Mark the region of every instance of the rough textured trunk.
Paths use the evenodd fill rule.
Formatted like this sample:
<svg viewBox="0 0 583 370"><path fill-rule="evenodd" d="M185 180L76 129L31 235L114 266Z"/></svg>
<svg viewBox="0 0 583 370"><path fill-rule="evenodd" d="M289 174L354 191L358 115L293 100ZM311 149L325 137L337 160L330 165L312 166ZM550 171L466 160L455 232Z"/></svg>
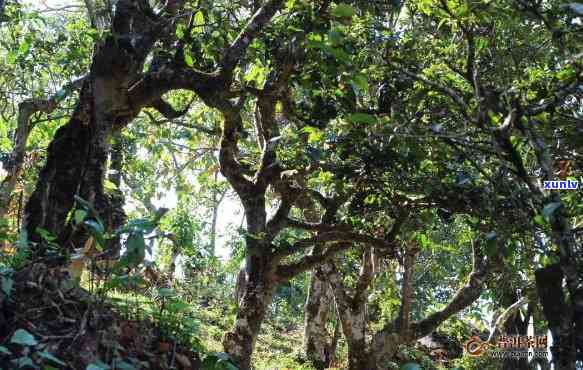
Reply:
<svg viewBox="0 0 583 370"><path fill-rule="evenodd" d="M255 281L251 280L247 283L245 291L239 305L236 319L234 327L229 333L225 334L223 341L224 348L241 370L246 370L251 369L251 358L257 337L268 306L272 300L276 284L272 284L267 281Z"/></svg>
<svg viewBox="0 0 583 370"><path fill-rule="evenodd" d="M74 228L67 224L67 216L74 205L75 194L91 203L100 215L109 208L109 202L104 192L103 185L110 148L109 143L112 134L123 127L134 118L147 102L130 101L130 86L137 81L143 70L144 62L156 38L150 33L154 23L135 1L125 0L117 3L115 18L112 24L112 34L97 44L90 72L83 84L77 106L68 124L59 129L48 148L46 164L40 172L36 187L25 209L25 227L31 240L37 242L42 241L37 229L41 228L58 237L59 244L66 248L80 247L72 244ZM36 249L36 253L41 255L46 252L40 243ZM141 35L132 34L135 30L143 31Z"/></svg>
<svg viewBox="0 0 583 370"><path fill-rule="evenodd" d="M251 357L260 328L268 307L272 300L276 285L274 277L274 268L269 258L257 254L248 256L246 266L246 273L248 278L246 281L242 296L240 300L234 327L230 332L225 334L223 341L224 348L241 370L247 370L251 368ZM247 246L259 247L262 243L248 236L247 241Z"/></svg>
<svg viewBox="0 0 583 370"><path fill-rule="evenodd" d="M551 349L554 365L557 370L575 370L575 365L576 357L572 320L573 316L571 306L567 304L563 288L563 282L564 276L560 265L556 264L544 268L538 269L535 273L536 284L543 311L553 338L553 345Z"/></svg>
<svg viewBox="0 0 583 370"><path fill-rule="evenodd" d="M334 354L332 347L334 343L330 341L330 336L326 327L333 300L330 288L325 275L322 270L318 268L312 272L308 294L305 306L304 331L304 351L307 358L316 369L323 369L329 367L331 361Z"/></svg>
<svg viewBox="0 0 583 370"><path fill-rule="evenodd" d="M371 358L368 351L366 339L367 333L366 299L368 288L372 274L372 266L370 249L364 253L363 260L363 264L356 289L353 295L348 294L347 290L342 281L342 277L337 269L330 262L321 268L329 273L327 275L334 293L334 297L343 333L346 339L348 350L349 370L372 369Z"/></svg>
<svg viewBox="0 0 583 370"><path fill-rule="evenodd" d="M561 370L565 369L570 370L576 368L577 352L583 353L583 274L581 273L580 258L577 254L578 246L571 228L569 218L563 205L557 211L552 222L553 238L555 243L559 248L560 264L562 275L561 282L564 277L568 299L565 300L569 306L570 310L569 316L563 317L564 326L559 334L560 341L554 345L558 347L556 357L553 351L553 357L556 368ZM562 203L560 198L557 194L553 194L553 201ZM581 361L583 356L579 355Z"/></svg>
<svg viewBox="0 0 583 370"><path fill-rule="evenodd" d="M305 306L304 329L304 352L306 357L316 369L323 369L329 367L334 357L336 349L335 337L330 338L330 335L326 327L334 298L326 274L320 267L314 269L311 275L310 284ZM320 222L321 216L318 211L317 206L313 199L307 196L300 196L296 201L296 206L303 211L302 213L307 222L315 223ZM323 217L322 221L329 224L334 220L335 214L327 213ZM320 246L315 246L312 251L312 254L320 252ZM304 179L300 179L300 184L305 187ZM338 325L334 331L339 330Z"/></svg>
<svg viewBox="0 0 583 370"><path fill-rule="evenodd" d="M265 206L265 197L261 194L243 194L242 199L246 215L248 235L246 239L247 254L245 264L246 279L239 304L234 328L230 332L225 334L223 341L224 348L241 370L247 370L251 368L251 357L259 331L268 307L272 300L277 282L275 271L275 267L271 258L271 254L266 252L271 246L260 236L265 234L266 217Z"/></svg>
<svg viewBox="0 0 583 370"><path fill-rule="evenodd" d="M529 315L523 320L520 315L520 311L516 311L508 318L503 327L505 334L512 335L517 335L526 336L527 334L528 326L530 315ZM527 358L522 358L518 359L504 359L502 370L529 370L530 368L529 363Z"/></svg>
<svg viewBox="0 0 583 370"><path fill-rule="evenodd" d="M362 309L354 310L348 315L344 315L345 317L341 320L344 334L346 338L348 349L349 370L372 369L371 359L367 350L366 336L366 321L365 317L364 306L362 306Z"/></svg>
<svg viewBox="0 0 583 370"><path fill-rule="evenodd" d="M82 88L77 107L68 124L58 129L47 151L47 160L39 175L36 187L25 208L24 225L32 241L39 242L40 238L36 228L45 229L61 239L65 229L66 216L74 204L74 195L78 193L83 177L89 153L92 133L92 112L93 108L92 83L88 79Z"/></svg>

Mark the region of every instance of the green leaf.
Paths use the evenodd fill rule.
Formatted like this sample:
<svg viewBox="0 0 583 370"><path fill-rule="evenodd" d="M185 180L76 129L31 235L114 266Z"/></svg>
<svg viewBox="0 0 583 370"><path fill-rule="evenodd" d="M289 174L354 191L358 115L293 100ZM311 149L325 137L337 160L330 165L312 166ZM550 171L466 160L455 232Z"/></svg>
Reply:
<svg viewBox="0 0 583 370"><path fill-rule="evenodd" d="M187 66L192 67L194 66L194 61L190 52L185 52L184 56L184 60Z"/></svg>
<svg viewBox="0 0 583 370"><path fill-rule="evenodd" d="M449 19L448 18L444 18L438 23L437 30L441 30L440 29L445 22L449 21Z"/></svg>
<svg viewBox="0 0 583 370"><path fill-rule="evenodd" d="M11 338L10 343L18 344L24 346L34 346L38 344L38 342L34 337L34 336L27 331L23 329L17 329Z"/></svg>
<svg viewBox="0 0 583 370"><path fill-rule="evenodd" d="M356 13L355 9L351 6L347 4L343 3L340 3L332 9L331 13L334 17L341 18L349 18L353 17Z"/></svg>
<svg viewBox="0 0 583 370"><path fill-rule="evenodd" d="M373 124L377 123L377 118L376 116L364 113L354 113L352 114L351 114L346 117L348 121L355 123L366 124Z"/></svg>
<svg viewBox="0 0 583 370"><path fill-rule="evenodd" d="M15 64L17 59L17 55L15 51L13 50L12 50L8 52L7 57L7 62L10 66L11 65Z"/></svg>
<svg viewBox="0 0 583 370"><path fill-rule="evenodd" d="M324 138L324 132L318 128L310 126L305 126L307 127L302 128L301 132L309 134L308 135L308 142L312 144L316 144L321 142Z"/></svg>
<svg viewBox="0 0 583 370"><path fill-rule="evenodd" d="M60 102L66 98L68 94L68 90L66 89L60 89L55 95L55 100L58 102Z"/></svg>
<svg viewBox="0 0 583 370"><path fill-rule="evenodd" d="M168 311L170 311L176 313L183 312L189 310L191 306L187 303L182 301L175 301L177 302L172 302L172 303L168 305Z"/></svg>
<svg viewBox="0 0 583 370"><path fill-rule="evenodd" d="M23 356L12 361L14 363L15 363L18 368L23 368L28 367L35 368L35 366L31 358L27 356Z"/></svg>
<svg viewBox="0 0 583 370"><path fill-rule="evenodd" d="M103 235L105 231L103 225L99 222L95 220L87 220L83 223L89 227L90 231L91 231L94 233Z"/></svg>
<svg viewBox="0 0 583 370"><path fill-rule="evenodd" d="M534 217L534 222L539 225L542 226L544 226L546 224L546 220L545 219L542 215L539 214Z"/></svg>
<svg viewBox="0 0 583 370"><path fill-rule="evenodd" d="M10 296L11 292L13 287L14 281L11 276L2 276L2 282L1 284L2 290L6 296Z"/></svg>
<svg viewBox="0 0 583 370"><path fill-rule="evenodd" d="M422 370L422 369L419 364L412 362L410 362L405 364L400 367L400 370Z"/></svg>
<svg viewBox="0 0 583 370"><path fill-rule="evenodd" d="M105 189L109 191L118 190L118 188L116 184L109 180L105 179L103 184Z"/></svg>
<svg viewBox="0 0 583 370"><path fill-rule="evenodd" d="M45 229L37 227L35 231L36 231L36 233L40 235L43 240L50 242L56 240L56 237L50 233L50 232Z"/></svg>
<svg viewBox="0 0 583 370"><path fill-rule="evenodd" d="M228 370L240 370L236 366L229 362L228 361L225 365L225 366L227 369Z"/></svg>
<svg viewBox="0 0 583 370"><path fill-rule="evenodd" d="M343 42L343 38L344 38L341 32L336 29L332 29L328 34L328 39L331 45L334 46L338 46L342 44Z"/></svg>
<svg viewBox="0 0 583 370"><path fill-rule="evenodd" d="M0 346L0 355L10 355L13 353L5 347L4 346Z"/></svg>
<svg viewBox="0 0 583 370"><path fill-rule="evenodd" d="M98 360L96 362L89 364L86 368L86 370L108 370L112 369L106 364Z"/></svg>
<svg viewBox="0 0 583 370"><path fill-rule="evenodd" d="M128 237L126 244L126 252L122 258L120 262L125 266L136 266L143 262L145 257L146 245L143 233L137 232L139 233L131 233Z"/></svg>
<svg viewBox="0 0 583 370"><path fill-rule="evenodd" d="M115 365L115 369L118 370L136 370L136 367L133 365L127 362L123 361L117 362L116 360Z"/></svg>
<svg viewBox="0 0 583 370"><path fill-rule="evenodd" d="M31 46L30 42L27 40L23 40L23 41L19 46L18 52L19 56L26 57L29 53Z"/></svg>
<svg viewBox="0 0 583 370"><path fill-rule="evenodd" d="M91 204L82 198L76 195L74 197L77 203L78 203L85 209L89 211L94 209L93 208Z"/></svg>
<svg viewBox="0 0 583 370"><path fill-rule="evenodd" d="M369 85L368 81L368 77L365 74L361 73L356 73L352 78L351 82L354 88L363 92L368 90Z"/></svg>
<svg viewBox="0 0 583 370"><path fill-rule="evenodd" d="M83 223L88 227L91 234L95 239L98 250L102 250L105 246L105 232L103 224L98 220L94 220L90 219L92 220L87 220Z"/></svg>
<svg viewBox="0 0 583 370"><path fill-rule="evenodd" d="M175 33L177 38L180 39L184 38L186 31L186 26L183 24L178 24L177 28Z"/></svg>
<svg viewBox="0 0 583 370"><path fill-rule="evenodd" d="M244 79L247 81L255 81L258 86L261 86L265 82L267 69L260 64L260 61L256 61L256 63L252 65L252 66L249 71L245 76Z"/></svg>
<svg viewBox="0 0 583 370"><path fill-rule="evenodd" d="M85 219L87 215L87 211L79 209L75 211L74 215L74 219L76 224L81 224Z"/></svg>
<svg viewBox="0 0 583 370"><path fill-rule="evenodd" d="M200 33L203 31L203 27L205 23L204 13L201 11L197 11L199 12L195 13L194 20L194 25L193 23L195 33Z"/></svg>
<svg viewBox="0 0 583 370"><path fill-rule="evenodd" d="M562 204L559 202L553 202L544 206L542 213L544 217L547 221L550 221L554 213Z"/></svg>
<svg viewBox="0 0 583 370"><path fill-rule="evenodd" d="M63 366L67 366L68 365L50 353L45 351L39 351L41 352L37 352L37 355L45 359L53 362L59 365Z"/></svg>
<svg viewBox="0 0 583 370"><path fill-rule="evenodd" d="M167 298L168 297L172 297L176 295L176 293L173 289L165 288L160 288L158 291L158 296L161 297Z"/></svg>

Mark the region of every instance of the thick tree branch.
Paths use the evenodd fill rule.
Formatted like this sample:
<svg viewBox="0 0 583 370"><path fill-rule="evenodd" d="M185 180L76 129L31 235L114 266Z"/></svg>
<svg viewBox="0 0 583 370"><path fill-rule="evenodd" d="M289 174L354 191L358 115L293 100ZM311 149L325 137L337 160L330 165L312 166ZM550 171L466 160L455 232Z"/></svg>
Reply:
<svg viewBox="0 0 583 370"><path fill-rule="evenodd" d="M216 75L203 72L192 69L188 69L177 66L172 63L167 63L158 70L154 72L150 72L146 74L128 89L128 99L131 106L138 111L143 107L151 105L162 97L166 93L172 90L179 89L184 89L196 92L206 105L217 108L219 105L215 98L218 93L216 87L217 79Z"/></svg>
<svg viewBox="0 0 583 370"><path fill-rule="evenodd" d="M372 258L372 248L366 248L363 252L361 271L360 271L353 298L352 299L352 305L356 307L364 304L368 296L367 292L370 285L373 277Z"/></svg>
<svg viewBox="0 0 583 370"><path fill-rule="evenodd" d="M403 266L404 270L401 289L401 303L398 316L395 323L395 327L399 331L399 335L404 338L408 337L408 333L410 328L410 323L413 294L413 273L416 257L419 250L415 245L413 247L406 250L403 260Z"/></svg>
<svg viewBox="0 0 583 370"><path fill-rule="evenodd" d="M222 174L226 177L244 202L248 198L248 194L256 193L256 189L255 184L244 176L244 171L237 159L238 153L238 146L239 134L243 124L240 112L236 109L232 109L223 111L224 121L223 133L221 138L219 156L219 160Z"/></svg>
<svg viewBox="0 0 583 370"><path fill-rule="evenodd" d="M281 169L277 162L276 151L277 143L277 139L279 135L279 128L276 121L275 114L276 98L270 94L258 97L257 104L256 122L257 134L260 137L263 144L260 165L255 177L255 182L259 189L265 190L276 178L280 176Z"/></svg>
<svg viewBox="0 0 583 370"><path fill-rule="evenodd" d="M331 259L336 255L350 248L352 244L348 242L337 242L328 247L323 253L316 255L306 255L297 262L285 265L281 265L277 267L276 272L280 282L286 281L303 272L308 271L321 264Z"/></svg>
<svg viewBox="0 0 583 370"><path fill-rule="evenodd" d="M483 255L480 246L476 245L473 248L473 269L469 276L468 281L462 288L460 288L452 299L443 309L436 312L419 321L412 323L410 335L415 339L423 337L435 330L441 323L470 305L478 299L483 291L485 282L495 268L500 268L503 262L498 257L487 261Z"/></svg>
<svg viewBox="0 0 583 370"><path fill-rule="evenodd" d="M515 146L510 139L510 133L511 129L519 118L516 110L512 109L505 118L504 123L499 127L493 130L493 136L496 142L513 165L515 167L517 176L527 185L533 194L537 195L537 196L541 194L541 190L535 185L528 174L522 158Z"/></svg>
<svg viewBox="0 0 583 370"><path fill-rule="evenodd" d="M155 109L166 118L170 120L178 118L186 114L190 108L190 104L186 109L179 111L175 110L171 104L161 98L152 102L151 107Z"/></svg>
<svg viewBox="0 0 583 370"><path fill-rule="evenodd" d="M340 231L343 230L349 230L351 226L345 225L338 225L322 223L316 223L304 222L290 218L286 218L286 226L299 229L310 231L326 232L336 230Z"/></svg>
<svg viewBox="0 0 583 370"><path fill-rule="evenodd" d="M220 63L220 73L223 77L223 81L230 81L233 71L235 67L246 51L248 47L254 39L261 31L271 19L279 9L283 3L283 0L268 0L253 16L249 22L226 51Z"/></svg>
<svg viewBox="0 0 583 370"><path fill-rule="evenodd" d="M296 252L309 247L314 244L331 242L358 243L363 243L383 251L387 254L391 255L395 253L395 245L393 242L361 234L355 232L334 230L321 232L311 238L301 239L288 248L277 253L278 256L285 256L290 255Z"/></svg>
<svg viewBox="0 0 583 370"><path fill-rule="evenodd" d="M180 120L174 119L169 119L157 120L152 113L147 110L144 110L143 113L147 116L151 123L158 126L163 124L170 123L174 125L199 131L212 136L217 136L221 134L221 130L217 128L208 128L204 126L194 123L186 123Z"/></svg>
<svg viewBox="0 0 583 370"><path fill-rule="evenodd" d="M284 228L288 225L288 216L297 198L300 193L299 190L294 188L288 184L283 184L279 183L276 187L281 195L281 202L276 212L266 225L268 239L271 240Z"/></svg>

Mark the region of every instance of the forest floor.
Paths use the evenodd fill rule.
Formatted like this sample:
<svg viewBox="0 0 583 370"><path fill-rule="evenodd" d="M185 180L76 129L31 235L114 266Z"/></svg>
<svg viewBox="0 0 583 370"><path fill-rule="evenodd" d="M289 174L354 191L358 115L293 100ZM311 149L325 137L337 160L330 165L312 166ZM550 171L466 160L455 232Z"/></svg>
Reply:
<svg viewBox="0 0 583 370"><path fill-rule="evenodd" d="M231 293L212 289L202 293L199 287L192 291L168 288L138 286L134 289L120 288L120 280L110 278L99 284L85 280L80 285L69 278L62 270L37 263L13 273L10 277L0 274L2 285L0 292L0 370L26 369L121 370L237 370L222 349L222 337L232 328L236 310L228 298ZM314 370L302 358L302 315L269 311L256 344L252 362L255 370ZM346 345L340 338L335 366L337 370L346 368ZM9 285L10 296L2 294Z"/></svg>
<svg viewBox="0 0 583 370"><path fill-rule="evenodd" d="M168 369L187 370L233 370L222 348L221 341L225 332L229 330L234 319L233 309L217 301L193 302L178 297L169 289L158 289L156 295L143 291L122 292L114 289L96 289L91 286L80 287L65 277L61 271L41 264L36 264L13 274L11 296L0 299L0 369L35 368L44 369L119 370L140 369L164 370ZM284 325L267 319L257 342L253 363L258 370L312 369L299 360L302 344L302 325L288 323Z"/></svg>

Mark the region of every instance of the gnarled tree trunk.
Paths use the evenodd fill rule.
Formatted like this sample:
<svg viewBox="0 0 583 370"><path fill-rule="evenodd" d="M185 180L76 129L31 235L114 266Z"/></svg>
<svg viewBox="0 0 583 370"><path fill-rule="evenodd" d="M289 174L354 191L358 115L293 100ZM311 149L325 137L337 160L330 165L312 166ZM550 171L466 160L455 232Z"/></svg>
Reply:
<svg viewBox="0 0 583 370"><path fill-rule="evenodd" d="M140 79L143 71L144 62L158 34L153 28L157 25L149 17L147 9L143 9L143 3L131 0L118 1L115 17L112 23L112 34L97 44L90 72L83 84L77 106L69 122L58 130L48 149L46 162L39 175L36 187L25 208L24 225L31 241L39 243L35 251L39 255L45 254L41 238L37 230L43 229L56 236L59 243L66 248L80 247L72 242L73 227L67 224L67 216L73 207L77 195L93 204L99 214L110 207L110 203L104 193L103 183L106 173L107 160L110 149L110 139L113 133L123 127L133 119L147 102L130 101L130 86Z"/></svg>
<svg viewBox="0 0 583 370"><path fill-rule="evenodd" d="M308 294L305 306L304 329L304 351L307 358L316 369L323 369L329 367L334 354L332 350L334 338L331 339L326 326L333 301L333 297L325 275L321 269L317 268L312 272Z"/></svg>
<svg viewBox="0 0 583 370"><path fill-rule="evenodd" d="M349 370L355 370L372 368L371 359L369 355L366 341L367 335L367 323L368 319L366 313L367 294L370 282L372 278L372 269L371 252L368 248L363 254L361 272L353 295L349 295L342 281L342 277L339 272L331 262L322 267L328 274L329 282L332 287L339 317L343 333L346 339L348 350Z"/></svg>
<svg viewBox="0 0 583 370"><path fill-rule="evenodd" d="M572 306L568 305L563 288L563 281L564 277L560 264L555 264L544 268L538 269L535 273L536 284L543 311L553 338L553 344L551 351L555 368L559 370L574 370L576 358L574 333L572 331L572 321L573 317Z"/></svg>
<svg viewBox="0 0 583 370"><path fill-rule="evenodd" d="M267 246L261 241L252 236L247 236L246 241L249 253L246 259L246 279L239 304L234 327L231 332L226 334L223 340L223 345L226 351L240 368L246 370L251 368L251 357L259 331L268 307L272 300L277 283L275 268L269 255L260 252ZM249 230L261 229L261 224L252 219L248 218Z"/></svg>

